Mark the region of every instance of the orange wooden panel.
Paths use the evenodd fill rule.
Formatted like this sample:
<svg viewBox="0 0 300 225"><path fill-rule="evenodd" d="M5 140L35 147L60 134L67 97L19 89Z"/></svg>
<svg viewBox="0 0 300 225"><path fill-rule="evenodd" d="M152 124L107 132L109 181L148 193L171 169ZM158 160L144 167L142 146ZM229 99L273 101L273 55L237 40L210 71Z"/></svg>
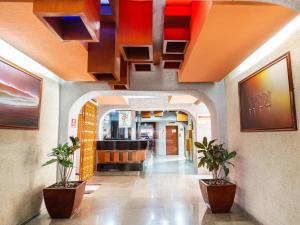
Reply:
<svg viewBox="0 0 300 225"><path fill-rule="evenodd" d="M111 160L110 161L111 156L110 158L110 152L105 152L104 163L110 162Z"/></svg>
<svg viewBox="0 0 300 225"><path fill-rule="evenodd" d="M137 160L137 152L131 152L131 161L136 162Z"/></svg>
<svg viewBox="0 0 300 225"><path fill-rule="evenodd" d="M155 111L154 113L154 117L163 117L163 111Z"/></svg>
<svg viewBox="0 0 300 225"><path fill-rule="evenodd" d="M113 162L119 162L119 152L113 152Z"/></svg>
<svg viewBox="0 0 300 225"><path fill-rule="evenodd" d="M122 162L127 162L128 160L128 152L122 152Z"/></svg>
<svg viewBox="0 0 300 225"><path fill-rule="evenodd" d="M141 113L141 117L144 118L150 118L151 116L151 112L149 111L142 111Z"/></svg>
<svg viewBox="0 0 300 225"><path fill-rule="evenodd" d="M78 124L78 136L80 140L80 180L86 180L94 175L95 164L96 154L96 122L97 108L93 103L87 102L83 107L79 115Z"/></svg>
<svg viewBox="0 0 300 225"><path fill-rule="evenodd" d="M137 156L136 161L144 161L146 158L146 151L138 151L136 152Z"/></svg>
<svg viewBox="0 0 300 225"><path fill-rule="evenodd" d="M99 151L101 152L98 152L99 163L104 163L105 161L105 152Z"/></svg>
<svg viewBox="0 0 300 225"><path fill-rule="evenodd" d="M297 12L282 6L271 4L263 4L259 3L249 4L245 0L245 4L239 3L234 4L235 1L223 2L219 5L217 0L211 7L206 1L193 1L192 6L191 33L191 41L186 53L185 60L179 72L179 82L213 82L221 80L259 47L264 43L296 16Z"/></svg>

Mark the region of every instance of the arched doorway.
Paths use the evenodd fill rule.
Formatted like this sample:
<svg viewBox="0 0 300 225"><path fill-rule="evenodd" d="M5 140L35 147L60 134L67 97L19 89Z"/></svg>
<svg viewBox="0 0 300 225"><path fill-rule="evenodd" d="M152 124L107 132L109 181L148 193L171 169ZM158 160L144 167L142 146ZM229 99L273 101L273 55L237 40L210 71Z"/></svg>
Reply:
<svg viewBox="0 0 300 225"><path fill-rule="evenodd" d="M194 171L197 171L197 153L194 149L193 143L194 141L202 139L203 136L214 137L213 128L212 128L214 124L210 111L204 102L200 101L196 104L186 106L182 104L176 105L168 105L158 104L153 106L147 105L144 100L142 105L139 108L137 105L117 106L112 106L108 107L102 106L98 106L99 110L98 117L97 140L103 139L103 135L102 131L104 118L111 112L115 110L121 110L150 111L165 111L163 110L172 111L180 111L188 115L191 119L190 129L189 133L189 137L185 137L186 134L183 135L183 142L181 141L186 148L187 145L187 139L189 139L189 144L187 148L190 150L189 155L185 154L180 154L193 162L194 167ZM73 135L77 133L77 126L69 126L69 135ZM185 94L181 92L166 92L163 96L165 97L171 94L178 96ZM76 119L78 115L74 113L70 112L73 117L70 121ZM153 94L148 92L140 97L142 98ZM129 94L132 92L126 92L125 95L133 96ZM105 96L110 96L108 95L112 93L108 93L107 92ZM77 159L79 159L81 155L77 155ZM206 121L203 121L204 116L206 117ZM94 99L99 97L95 95ZM77 164L81 161L77 160ZM139 93L135 93L134 92L135 96ZM160 98L157 96L154 98Z"/></svg>

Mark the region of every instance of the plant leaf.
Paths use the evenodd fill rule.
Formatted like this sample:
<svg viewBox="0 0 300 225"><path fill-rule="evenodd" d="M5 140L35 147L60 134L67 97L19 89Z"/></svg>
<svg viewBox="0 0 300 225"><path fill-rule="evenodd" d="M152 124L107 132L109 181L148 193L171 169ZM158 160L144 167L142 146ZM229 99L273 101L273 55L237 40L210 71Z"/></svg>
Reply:
<svg viewBox="0 0 300 225"><path fill-rule="evenodd" d="M231 151L228 155L227 160L234 158L236 156L236 152L234 150L232 153Z"/></svg>
<svg viewBox="0 0 300 225"><path fill-rule="evenodd" d="M201 158L201 159L198 164L198 167L203 167L205 165L205 161L206 159L205 158Z"/></svg>
<svg viewBox="0 0 300 225"><path fill-rule="evenodd" d="M196 142L194 143L197 148L201 149L205 149L205 147L202 143L198 142Z"/></svg>
<svg viewBox="0 0 300 225"><path fill-rule="evenodd" d="M58 161L56 160L58 159L52 159L48 161L41 166L45 166L51 164Z"/></svg>
<svg viewBox="0 0 300 225"><path fill-rule="evenodd" d="M218 139L215 139L211 140L208 144L208 146L210 146Z"/></svg>
<svg viewBox="0 0 300 225"><path fill-rule="evenodd" d="M203 144L206 148L208 146L207 137L204 137L203 140Z"/></svg>
<svg viewBox="0 0 300 225"><path fill-rule="evenodd" d="M206 151L204 150L198 150L198 153L203 153L205 156Z"/></svg>
<svg viewBox="0 0 300 225"><path fill-rule="evenodd" d="M227 177L229 173L229 169L225 166L223 166L224 174L225 172L225 177Z"/></svg>
<svg viewBox="0 0 300 225"><path fill-rule="evenodd" d="M59 164L60 164L64 167L69 168L67 167L72 167L73 165L73 163L71 161L67 160L59 160Z"/></svg>
<svg viewBox="0 0 300 225"><path fill-rule="evenodd" d="M225 162L228 164L229 164L234 167L234 164L230 162Z"/></svg>

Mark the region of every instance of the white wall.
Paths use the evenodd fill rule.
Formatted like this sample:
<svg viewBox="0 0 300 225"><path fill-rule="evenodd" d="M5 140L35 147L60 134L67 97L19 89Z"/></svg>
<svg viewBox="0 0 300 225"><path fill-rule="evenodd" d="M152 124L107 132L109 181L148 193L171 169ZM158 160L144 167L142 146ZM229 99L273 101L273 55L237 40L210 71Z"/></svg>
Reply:
<svg viewBox="0 0 300 225"><path fill-rule="evenodd" d="M76 129L72 129L70 125L71 123L71 119L76 118L83 104L92 98L100 96L134 96L138 95L153 96L191 95L200 99L208 108L212 118L211 123L212 133L213 137L218 139L223 142L227 139L226 130L226 111L224 82L200 84L178 84L176 78L176 73L174 73L170 79L168 85L164 84L167 82L161 83L160 88L158 84L151 80L147 84L144 82L139 84L141 89L137 90L136 89L130 90L112 91L107 85L96 82L64 82L61 88L61 94L60 127L60 132L59 141L64 142L68 140L68 135L76 135ZM158 109L159 107L152 103L152 108ZM132 83L138 82L134 75ZM171 109L173 107L167 107Z"/></svg>
<svg viewBox="0 0 300 225"><path fill-rule="evenodd" d="M272 52L246 71L241 73L237 71L228 76L225 80L227 107L227 120L228 146L230 150L236 150L238 154L235 163L235 167L231 173L231 179L236 182L238 187L235 201L264 225L298 225L300 220L300 172L299 168L300 156L300 131L268 132L255 132L249 133L240 131L238 87L238 82L288 51L291 51L292 74L293 73L295 99L298 122L298 129L300 126L300 24L298 23L297 31L282 44L278 47L274 46L268 49Z"/></svg>
<svg viewBox="0 0 300 225"><path fill-rule="evenodd" d="M43 78L42 102L41 106L40 129L31 131L29 130L0 129L0 178L1 182L0 189L0 197L1 201L0 208L0 225L13 225L21 223L35 215L38 214L43 205L42 189L46 186L55 183L56 171L56 166L52 165L45 167L40 167L49 158L45 155L50 152L53 147L57 146L58 140L59 110L59 84L54 80L38 75Z"/></svg>

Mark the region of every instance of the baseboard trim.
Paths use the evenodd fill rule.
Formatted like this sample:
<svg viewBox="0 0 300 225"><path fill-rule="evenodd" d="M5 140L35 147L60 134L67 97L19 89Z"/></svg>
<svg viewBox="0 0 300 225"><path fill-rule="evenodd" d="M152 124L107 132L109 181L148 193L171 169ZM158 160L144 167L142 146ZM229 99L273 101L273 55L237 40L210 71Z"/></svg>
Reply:
<svg viewBox="0 0 300 225"><path fill-rule="evenodd" d="M25 225L30 222L34 219L39 216L44 212L47 210L44 208L42 209L36 214L23 222L16 224L19 225Z"/></svg>
<svg viewBox="0 0 300 225"><path fill-rule="evenodd" d="M255 224L260 225L265 225L258 220L258 219L248 212L242 207L238 204L236 203L234 203L235 208L238 210L245 216L252 220Z"/></svg>

